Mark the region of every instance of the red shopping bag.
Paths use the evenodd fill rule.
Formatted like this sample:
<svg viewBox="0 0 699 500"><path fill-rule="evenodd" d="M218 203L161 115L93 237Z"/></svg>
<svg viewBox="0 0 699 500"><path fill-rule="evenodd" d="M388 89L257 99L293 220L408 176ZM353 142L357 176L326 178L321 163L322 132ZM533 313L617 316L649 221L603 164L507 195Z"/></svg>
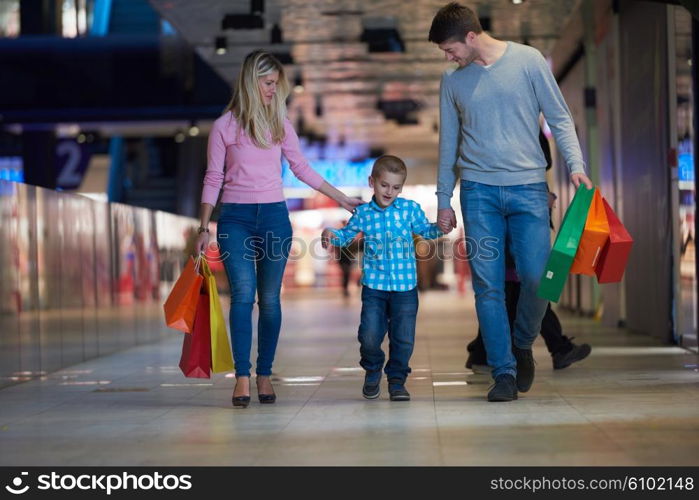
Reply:
<svg viewBox="0 0 699 500"><path fill-rule="evenodd" d="M197 309L197 303L199 299L199 292L202 286L203 278L198 271L198 265L191 256L181 275L177 280L164 304L164 309L167 326L188 333L192 331L195 313Z"/></svg>
<svg viewBox="0 0 699 500"><path fill-rule="evenodd" d="M199 296L192 333L184 335L181 358L179 366L185 377L194 378L210 378L211 361L210 307L209 296L202 292Z"/></svg>
<svg viewBox="0 0 699 500"><path fill-rule="evenodd" d="M616 215L604 197L603 202L609 225L610 233L608 241L602 251L595 269L597 277L599 283L607 283L618 282L622 279L631 249L633 242L632 238L622 223Z"/></svg>

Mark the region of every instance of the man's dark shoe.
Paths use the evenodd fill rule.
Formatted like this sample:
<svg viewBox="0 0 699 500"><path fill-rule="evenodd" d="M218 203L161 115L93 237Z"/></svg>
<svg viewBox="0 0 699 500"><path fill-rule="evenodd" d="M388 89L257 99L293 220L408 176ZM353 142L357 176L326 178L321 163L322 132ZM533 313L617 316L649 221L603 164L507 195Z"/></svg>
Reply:
<svg viewBox="0 0 699 500"><path fill-rule="evenodd" d="M400 381L392 380L389 383L389 395L391 401L410 401L410 396L409 392L405 389L404 382Z"/></svg>
<svg viewBox="0 0 699 500"><path fill-rule="evenodd" d="M521 349L513 345L513 351L517 364L517 378L516 376L517 389L521 392L525 392L529 391L534 380L535 366L532 349Z"/></svg>
<svg viewBox="0 0 699 500"><path fill-rule="evenodd" d="M366 372L365 379L363 387L362 392L363 397L367 399L374 399L378 398L380 394L380 390L381 372Z"/></svg>
<svg viewBox="0 0 699 500"><path fill-rule="evenodd" d="M495 382L488 394L487 398L489 402L503 402L512 401L518 399L517 387L516 386L515 377L509 374L502 374L495 377Z"/></svg>
<svg viewBox="0 0 699 500"><path fill-rule="evenodd" d="M573 363L585 359L591 352L591 346L587 344L582 344L578 345L571 343L569 349L563 352L559 352L552 354L553 368L556 369L563 369L569 366Z"/></svg>

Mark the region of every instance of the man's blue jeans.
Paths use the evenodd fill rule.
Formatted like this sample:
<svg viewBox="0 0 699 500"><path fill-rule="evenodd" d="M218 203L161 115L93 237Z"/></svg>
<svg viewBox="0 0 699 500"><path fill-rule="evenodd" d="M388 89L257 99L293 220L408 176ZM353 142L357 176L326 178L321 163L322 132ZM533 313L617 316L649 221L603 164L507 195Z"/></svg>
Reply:
<svg viewBox="0 0 699 500"><path fill-rule="evenodd" d="M547 301L538 297L536 293L550 250L550 236L547 185L542 183L508 186L494 186L462 180L460 197L465 230L467 258L470 262L477 314L486 348L488 363L493 369L493 377L506 373L516 376L516 362L511 349L511 335L505 301L505 244L506 240L515 262L516 270L521 282L521 289L514 326L514 346L523 349L530 349L541 327L541 323L547 307Z"/></svg>
<svg viewBox="0 0 699 500"><path fill-rule="evenodd" d="M368 373L378 375L383 368L389 380L395 380L403 383L411 371L409 364L414 345L418 298L417 287L407 292L382 291L362 286L362 303L361 320L358 333L358 339L360 343L360 364ZM389 359L384 368L385 356L381 346L387 332L389 337Z"/></svg>
<svg viewBox="0 0 699 500"><path fill-rule="evenodd" d="M258 326L258 353L256 374L266 376L271 375L282 319L280 296L282 280L291 245L292 230L285 202L255 204L222 203L218 226L218 243L231 288L230 326L236 376L250 376L250 356L252 340L252 311L257 293L259 311Z"/></svg>

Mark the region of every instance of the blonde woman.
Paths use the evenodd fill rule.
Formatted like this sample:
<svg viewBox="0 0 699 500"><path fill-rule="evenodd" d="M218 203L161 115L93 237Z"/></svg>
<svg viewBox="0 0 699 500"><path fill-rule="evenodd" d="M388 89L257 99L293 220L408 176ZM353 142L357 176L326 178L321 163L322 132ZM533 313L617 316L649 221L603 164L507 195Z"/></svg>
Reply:
<svg viewBox="0 0 699 500"><path fill-rule="evenodd" d="M196 248L202 252L209 243L208 222L222 188L221 209L218 225L218 242L231 289L230 325L236 373L236 384L232 398L233 407L246 408L250 401L250 356L252 340L252 311L256 293L259 307L258 336L258 355L256 367L258 399L263 404L275 403L276 397L270 379L281 323L280 289L291 243L292 231L282 187L281 155L286 157L295 176L308 185L333 199L350 212L361 202L350 198L329 184L309 166L300 150L298 137L286 115L285 101L289 93L289 85L282 65L275 57L265 51L254 51L245 58L232 99L222 116L214 122L208 141L208 163L202 193L200 234Z"/></svg>

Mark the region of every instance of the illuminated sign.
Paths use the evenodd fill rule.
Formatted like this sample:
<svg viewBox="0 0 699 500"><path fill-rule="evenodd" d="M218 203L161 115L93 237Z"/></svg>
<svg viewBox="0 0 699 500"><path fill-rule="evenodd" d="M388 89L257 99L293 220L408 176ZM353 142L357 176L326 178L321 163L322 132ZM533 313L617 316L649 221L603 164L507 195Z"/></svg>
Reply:
<svg viewBox="0 0 699 500"><path fill-rule="evenodd" d="M327 160L314 160L310 161L312 168L326 180L330 184L336 187L366 187L368 183L368 178L370 174L375 158L368 158L368 159L356 162L351 162L343 159ZM282 162L282 170L283 186L289 188L309 188L306 184L296 178L290 169L287 160L284 158Z"/></svg>
<svg viewBox="0 0 699 500"><path fill-rule="evenodd" d="M678 172L678 176L680 181L685 181L694 182L694 166L693 155L690 153L683 153L678 155L678 161L679 165Z"/></svg>
<svg viewBox="0 0 699 500"><path fill-rule="evenodd" d="M0 157L0 180L3 180L17 182L24 182L23 167L22 157L16 156L14 157Z"/></svg>

